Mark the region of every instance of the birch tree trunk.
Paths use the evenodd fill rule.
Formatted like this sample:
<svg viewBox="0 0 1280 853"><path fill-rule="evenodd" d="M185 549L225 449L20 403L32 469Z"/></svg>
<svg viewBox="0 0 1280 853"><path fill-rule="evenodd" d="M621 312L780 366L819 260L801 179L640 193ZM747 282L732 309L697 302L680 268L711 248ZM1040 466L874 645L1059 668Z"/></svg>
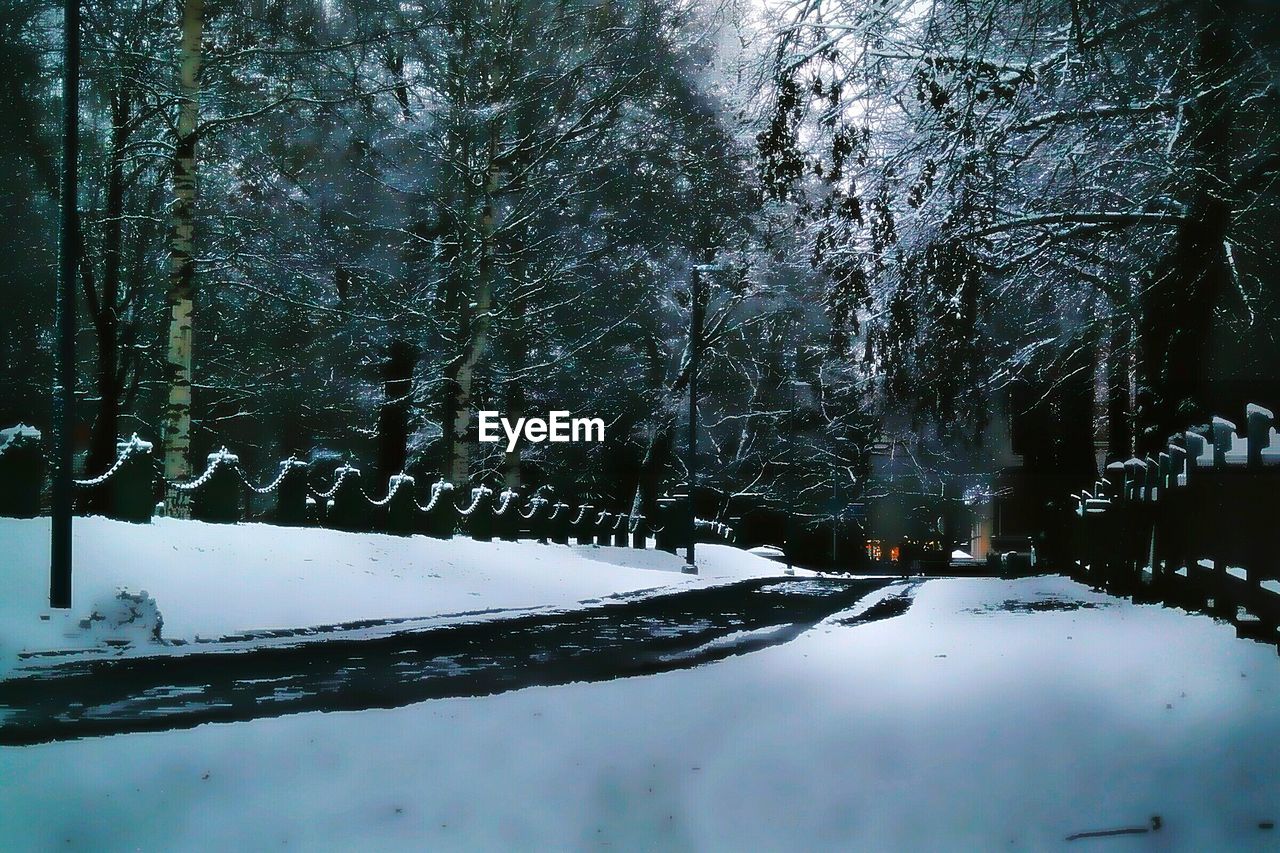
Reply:
<svg viewBox="0 0 1280 853"><path fill-rule="evenodd" d="M449 408L451 413L448 469L450 482L463 485L470 480L470 442L468 432L470 426L475 368L488 350L492 310L496 221L496 197L500 180L500 171L496 162L498 135L497 127L490 127L488 163L480 211L477 277L473 302L464 316L468 319L461 351L447 372L447 393L453 394Z"/></svg>
<svg viewBox="0 0 1280 853"><path fill-rule="evenodd" d="M191 473L190 454L192 355L192 334L194 303L194 272L193 239L196 186L196 162L195 155L200 74L203 0L184 0L180 57L180 103L173 168L174 197L170 246L170 276L167 304L170 314L167 356L168 401L163 417L163 461L165 478L171 481L189 478ZM186 516L186 504L171 492L166 498L170 515Z"/></svg>

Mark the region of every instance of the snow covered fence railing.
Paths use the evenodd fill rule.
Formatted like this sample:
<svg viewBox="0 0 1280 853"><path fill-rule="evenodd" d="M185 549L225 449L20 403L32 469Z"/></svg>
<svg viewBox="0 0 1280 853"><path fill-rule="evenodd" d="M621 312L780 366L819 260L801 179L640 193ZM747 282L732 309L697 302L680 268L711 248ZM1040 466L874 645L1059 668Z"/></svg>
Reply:
<svg viewBox="0 0 1280 853"><path fill-rule="evenodd" d="M141 523L149 522L166 488L185 494L194 520L232 524L246 518L284 525L316 525L353 532L375 531L406 535L418 533L442 538L461 533L478 540L529 538L544 542L608 545L643 549L653 541L659 549L673 552L688 545L688 499L663 498L658 501L658 517L652 522L637 513L617 512L588 503L574 507L536 493L527 499L510 487L499 493L482 484L471 488L464 506L459 504L458 488L442 480L431 484L425 504L419 501L416 478L403 474L392 475L382 496L370 495L360 469L347 462L336 469L327 489L314 482L310 464L295 458L284 460L273 478L259 486L244 470L238 456L224 448L208 455L205 470L193 479L167 484L161 477L151 444L135 437L119 443L117 461L96 477L77 481L78 510ZM0 506L0 515L35 515L39 513L44 457L38 432L24 426L0 432L0 496L18 494L23 498ZM696 520L694 532L699 542L733 543L735 532L722 522ZM264 513L250 510L265 499L273 503Z"/></svg>
<svg viewBox="0 0 1280 853"><path fill-rule="evenodd" d="M1208 612L1235 622L1240 633L1280 644L1280 472L1280 444L1272 411L1250 404L1243 436L1232 422L1216 417L1210 425L1170 437L1165 449L1156 455L1109 463L1101 480L1077 495L1072 559L1079 578L1122 594Z"/></svg>

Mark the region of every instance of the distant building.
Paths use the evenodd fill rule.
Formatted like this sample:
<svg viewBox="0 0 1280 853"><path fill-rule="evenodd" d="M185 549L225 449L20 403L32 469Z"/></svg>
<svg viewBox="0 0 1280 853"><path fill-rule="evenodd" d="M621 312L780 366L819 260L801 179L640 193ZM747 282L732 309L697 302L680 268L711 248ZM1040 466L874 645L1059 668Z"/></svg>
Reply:
<svg viewBox="0 0 1280 853"><path fill-rule="evenodd" d="M904 432L905 438L878 443L871 452L871 473L866 490L866 548L868 560L895 572L945 567L957 551L984 562L994 545L1007 545L1008 539L1028 537L1030 530L1014 497L1023 474L1023 459L1014 446L1014 431L1010 416L1002 411L988 424L977 443L957 448L930 434Z"/></svg>

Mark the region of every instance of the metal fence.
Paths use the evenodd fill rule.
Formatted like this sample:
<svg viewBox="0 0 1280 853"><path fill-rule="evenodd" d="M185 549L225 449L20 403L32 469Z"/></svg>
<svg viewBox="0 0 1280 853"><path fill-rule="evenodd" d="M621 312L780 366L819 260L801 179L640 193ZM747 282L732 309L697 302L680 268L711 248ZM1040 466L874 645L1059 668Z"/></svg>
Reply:
<svg viewBox="0 0 1280 853"><path fill-rule="evenodd" d="M318 483L309 463L293 458L281 462L274 478L260 486L244 471L237 456L223 449L209 455L204 473L192 481L168 483L163 480L151 444L135 436L118 444L118 458L109 470L91 479L75 481L78 510L145 524L160 510L156 500L169 488L185 494L193 520L233 524L247 519L288 526L317 526L355 532L374 531L402 535L423 534L442 538L462 533L480 541L530 539L542 542L589 544L637 548L653 547L670 552L688 546L688 498L660 497L656 519L588 504L568 505L543 492L524 497L515 489L495 490L483 485L469 488L459 502L458 488L442 479L421 490L413 476L392 475L379 498L368 494L362 472L348 463L337 468L330 483ZM27 438L0 446L0 494L10 498L0 504L0 515L33 516L39 512L44 466L39 438ZM698 519L695 525L697 541L730 544L737 538L733 529L722 523ZM255 504L265 508L250 513Z"/></svg>
<svg viewBox="0 0 1280 853"><path fill-rule="evenodd" d="M1082 580L1141 601L1161 602L1214 615L1233 622L1240 635L1280 643L1280 447L1272 411L1250 404L1243 436L1232 422L1217 417L1208 428L1173 436L1159 456L1111 463L1093 489L1077 495L1073 550L1074 572Z"/></svg>

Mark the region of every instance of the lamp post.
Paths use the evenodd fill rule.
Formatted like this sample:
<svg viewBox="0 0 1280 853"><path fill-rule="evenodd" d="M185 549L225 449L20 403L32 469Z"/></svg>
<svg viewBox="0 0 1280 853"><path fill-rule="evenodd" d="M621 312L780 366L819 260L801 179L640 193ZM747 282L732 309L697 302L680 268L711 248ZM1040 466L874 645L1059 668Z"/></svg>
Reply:
<svg viewBox="0 0 1280 853"><path fill-rule="evenodd" d="M831 542L832 564L833 569L837 569L838 557L838 527L840 520L838 482L833 476L832 519L832 535Z"/></svg>
<svg viewBox="0 0 1280 853"><path fill-rule="evenodd" d="M56 321L58 355L53 393L54 463L50 556L50 607L66 609L71 606L72 543L72 483L76 320L75 291L79 246L79 223L77 207L78 173L78 121L80 42L80 0L64 0L63 109L63 170L60 201L59 264Z"/></svg>
<svg viewBox="0 0 1280 853"><path fill-rule="evenodd" d="M696 526L695 498L697 479L697 387L701 342L702 320L701 266L695 265L691 272L691 299L689 345L690 349L689 364L689 400L687 465L689 488L689 503L687 537L686 561L683 572L697 574L695 558Z"/></svg>
<svg viewBox="0 0 1280 853"><path fill-rule="evenodd" d="M794 378L795 372L795 357L793 349L792 354L791 377L788 381L790 399L789 403L788 448L791 464L795 465L796 397L796 388L801 382ZM794 569L792 553L795 535L794 512L795 514L794 500L788 503L786 522L784 553L786 561L786 574L794 574Z"/></svg>
<svg viewBox="0 0 1280 853"><path fill-rule="evenodd" d="M794 373L794 364L793 366L792 377L788 381L790 392L789 410L790 422L788 426L788 447L792 464L795 465L795 437L796 395ZM794 569L792 555L794 532L794 502L788 502L784 550L787 574L794 574Z"/></svg>

